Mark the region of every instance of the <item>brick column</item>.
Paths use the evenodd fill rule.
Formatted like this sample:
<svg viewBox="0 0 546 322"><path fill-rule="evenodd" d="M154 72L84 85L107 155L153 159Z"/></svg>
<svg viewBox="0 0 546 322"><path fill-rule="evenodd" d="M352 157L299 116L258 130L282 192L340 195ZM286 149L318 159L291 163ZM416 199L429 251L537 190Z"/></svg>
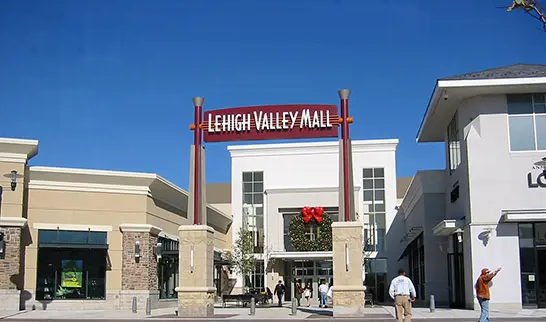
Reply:
<svg viewBox="0 0 546 322"><path fill-rule="evenodd" d="M362 278L363 260L363 225L359 222L333 222L332 227L333 253L333 275L334 284L332 288L334 317L347 316L355 317L364 315L364 309L365 289Z"/></svg>
<svg viewBox="0 0 546 322"><path fill-rule="evenodd" d="M158 307L159 293L157 269L157 260L153 250L158 241L158 235L161 230L160 228L146 224L123 224L119 226L123 234L122 249L122 289L120 293L120 306L122 310L127 310L132 308L132 303L133 297L137 297L137 306L139 311L145 309L147 299L151 297L152 303L152 308ZM136 255L136 246L138 242L140 250L139 258Z"/></svg>
<svg viewBox="0 0 546 322"><path fill-rule="evenodd" d="M23 287L24 279L24 246L21 242L22 230L27 226L27 219L19 217L0 217L0 232L4 234L5 250L5 255L4 259L0 259L0 310L5 310L18 311L20 308L20 294Z"/></svg>

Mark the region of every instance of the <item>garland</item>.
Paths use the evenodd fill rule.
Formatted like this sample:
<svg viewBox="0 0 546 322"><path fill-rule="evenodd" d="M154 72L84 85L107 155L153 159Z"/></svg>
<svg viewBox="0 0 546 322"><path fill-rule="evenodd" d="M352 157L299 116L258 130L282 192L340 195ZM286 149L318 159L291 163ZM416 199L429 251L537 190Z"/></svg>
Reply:
<svg viewBox="0 0 546 322"><path fill-rule="evenodd" d="M289 234L290 240L294 248L298 251L332 251L332 219L325 213L323 207L304 207L299 215L294 216L290 223L289 230ZM313 241L309 240L308 236L305 235L305 229L311 225L316 226L318 233Z"/></svg>

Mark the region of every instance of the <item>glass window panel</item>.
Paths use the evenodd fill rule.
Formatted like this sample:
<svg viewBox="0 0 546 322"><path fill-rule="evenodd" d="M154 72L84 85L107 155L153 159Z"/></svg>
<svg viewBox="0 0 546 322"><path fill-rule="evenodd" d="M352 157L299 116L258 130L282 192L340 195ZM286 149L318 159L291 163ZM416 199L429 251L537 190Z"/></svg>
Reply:
<svg viewBox="0 0 546 322"><path fill-rule="evenodd" d="M373 189L373 180L371 179L364 179L363 182L363 189Z"/></svg>
<svg viewBox="0 0 546 322"><path fill-rule="evenodd" d="M256 218L256 226L258 229L262 229L264 226L264 221L262 216L258 216L254 217Z"/></svg>
<svg viewBox="0 0 546 322"><path fill-rule="evenodd" d="M39 243L43 243L46 244L46 243L50 244L54 243L58 243L58 231L56 230L39 230Z"/></svg>
<svg viewBox="0 0 546 322"><path fill-rule="evenodd" d="M89 231L89 244L98 245L107 245L107 233L105 232L95 232L91 231L90 233Z"/></svg>
<svg viewBox="0 0 546 322"><path fill-rule="evenodd" d="M377 251L383 251L385 248L385 229L377 229Z"/></svg>
<svg viewBox="0 0 546 322"><path fill-rule="evenodd" d="M252 183L243 183L243 193L251 193L252 191Z"/></svg>
<svg viewBox="0 0 546 322"><path fill-rule="evenodd" d="M378 188L380 189L384 188L384 179L375 179L374 182L375 188L378 189Z"/></svg>
<svg viewBox="0 0 546 322"><path fill-rule="evenodd" d="M65 244L63 243L70 244L87 244L87 238L88 232L83 231L60 231L59 234L59 242Z"/></svg>
<svg viewBox="0 0 546 322"><path fill-rule="evenodd" d="M374 205L376 206L374 207L376 212L384 212L385 210L385 204L382 204L378 203Z"/></svg>
<svg viewBox="0 0 546 322"><path fill-rule="evenodd" d="M534 107L534 112L536 113L538 113L543 114L541 113L546 113L546 104L535 104Z"/></svg>
<svg viewBox="0 0 546 322"><path fill-rule="evenodd" d="M520 262L521 272L524 273L534 273L535 271L535 252L534 248L520 248Z"/></svg>
<svg viewBox="0 0 546 322"><path fill-rule="evenodd" d="M264 188L263 187L263 183L261 182L257 183L254 183L253 188L253 192L256 192L263 193Z"/></svg>
<svg viewBox="0 0 546 322"><path fill-rule="evenodd" d="M373 169L363 169L363 178L372 178L373 176Z"/></svg>
<svg viewBox="0 0 546 322"><path fill-rule="evenodd" d="M532 96L529 94L520 94L518 95L507 95L508 114L533 114Z"/></svg>
<svg viewBox="0 0 546 322"><path fill-rule="evenodd" d="M375 222L377 227L380 228L385 228L385 224L386 220L385 217L385 213L376 213L375 216Z"/></svg>
<svg viewBox="0 0 546 322"><path fill-rule="evenodd" d="M535 226L535 244L538 245L546 245L546 223L536 223Z"/></svg>
<svg viewBox="0 0 546 322"><path fill-rule="evenodd" d="M536 116L535 117L536 131L537 141L537 149L540 150L546 150L546 115L538 115Z"/></svg>
<svg viewBox="0 0 546 322"><path fill-rule="evenodd" d="M372 201L373 199L373 191L364 191L363 194L364 201Z"/></svg>
<svg viewBox="0 0 546 322"><path fill-rule="evenodd" d="M534 104L546 103L545 98L545 94L541 93L539 94L534 94L533 96L533 100Z"/></svg>
<svg viewBox="0 0 546 322"><path fill-rule="evenodd" d="M246 204L252 204L252 194L243 194L243 203Z"/></svg>
<svg viewBox="0 0 546 322"><path fill-rule="evenodd" d="M252 180L252 173L250 172L243 172L243 182L251 182Z"/></svg>
<svg viewBox="0 0 546 322"><path fill-rule="evenodd" d="M371 213L375 212L375 206L373 203L367 205L368 207L368 212L372 212Z"/></svg>
<svg viewBox="0 0 546 322"><path fill-rule="evenodd" d="M518 151L535 150L535 140L533 120L532 116L513 116L509 118L510 142L510 146L512 151Z"/></svg>
<svg viewBox="0 0 546 322"><path fill-rule="evenodd" d="M519 229L519 238L522 239L531 239L534 237L533 234L533 224L519 224L518 231Z"/></svg>
<svg viewBox="0 0 546 322"><path fill-rule="evenodd" d="M253 175L253 181L263 182L263 172L254 172Z"/></svg>
<svg viewBox="0 0 546 322"><path fill-rule="evenodd" d="M374 176L374 177L378 178L379 177L384 177L384 169L382 168L375 168L374 170L373 168Z"/></svg>
<svg viewBox="0 0 546 322"><path fill-rule="evenodd" d="M377 200L384 201L385 199L385 195L384 190L376 190L375 193L375 200Z"/></svg>
<svg viewBox="0 0 546 322"><path fill-rule="evenodd" d="M263 208L261 205L260 207L256 207L255 210L255 214L258 216L263 216Z"/></svg>
<svg viewBox="0 0 546 322"><path fill-rule="evenodd" d="M255 193L254 196L253 200L254 204L263 204L263 193Z"/></svg>

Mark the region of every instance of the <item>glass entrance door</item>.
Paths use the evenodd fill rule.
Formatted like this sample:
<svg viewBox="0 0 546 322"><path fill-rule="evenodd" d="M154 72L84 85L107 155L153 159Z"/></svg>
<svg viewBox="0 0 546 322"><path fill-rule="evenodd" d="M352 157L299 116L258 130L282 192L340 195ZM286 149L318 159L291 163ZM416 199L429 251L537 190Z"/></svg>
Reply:
<svg viewBox="0 0 546 322"><path fill-rule="evenodd" d="M463 254L448 254L448 266L449 290L450 308L463 308L465 304L464 289L464 271Z"/></svg>
<svg viewBox="0 0 546 322"><path fill-rule="evenodd" d="M537 288L538 308L546 308L546 248L537 248L537 267L538 279Z"/></svg>

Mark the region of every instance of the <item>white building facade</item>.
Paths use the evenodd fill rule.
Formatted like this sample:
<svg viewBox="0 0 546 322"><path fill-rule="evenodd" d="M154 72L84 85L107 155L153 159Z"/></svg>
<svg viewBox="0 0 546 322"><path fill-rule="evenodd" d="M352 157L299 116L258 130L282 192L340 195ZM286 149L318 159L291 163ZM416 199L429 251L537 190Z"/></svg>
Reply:
<svg viewBox="0 0 546 322"><path fill-rule="evenodd" d="M289 226L293 217L299 215L303 206L322 207L335 222L338 218L339 156L339 141L323 142L229 146L232 163L232 207L233 219L232 232L234 241L242 226L253 232L254 252L258 260L255 273L247 278L238 277L236 289L247 287L261 289L268 287L272 290L279 280L283 280L287 288L286 301L291 299L294 281L299 280L313 285L313 298L317 298L318 284L322 280L332 284L332 255L331 251L301 252L296 250L291 243L289 235ZM384 140L352 141L355 207L358 220L364 222L365 246L368 267L366 284L370 293L385 294L386 261L384 257L386 233L395 215L396 197L396 171L395 156L398 140ZM319 238L314 228L310 226L304 233L309 239Z"/></svg>
<svg viewBox="0 0 546 322"><path fill-rule="evenodd" d="M434 183L414 193L410 185L403 204L410 205L410 199L426 198L430 194L436 209L430 207L430 202L420 209L403 207L397 216L396 230L411 226L412 217L433 223L432 227L424 225L422 234L412 235L409 239L416 239L415 247L424 247L424 258L417 257L418 267L424 281L423 301L436 292L437 298L454 306L463 306L467 308L478 308L474 286L482 268L504 268L493 281L491 289L491 309L546 308L546 182L544 174L546 151L546 65L517 65L462 75L438 80L418 135L418 142L446 142L446 168L443 174L434 173ZM407 240L408 249L399 246L399 252L410 253L413 240ZM433 286L443 281L446 290ZM441 260L429 264L430 255ZM432 212L442 211L441 218ZM427 244L430 250L427 255ZM426 174L418 174L417 178Z"/></svg>

